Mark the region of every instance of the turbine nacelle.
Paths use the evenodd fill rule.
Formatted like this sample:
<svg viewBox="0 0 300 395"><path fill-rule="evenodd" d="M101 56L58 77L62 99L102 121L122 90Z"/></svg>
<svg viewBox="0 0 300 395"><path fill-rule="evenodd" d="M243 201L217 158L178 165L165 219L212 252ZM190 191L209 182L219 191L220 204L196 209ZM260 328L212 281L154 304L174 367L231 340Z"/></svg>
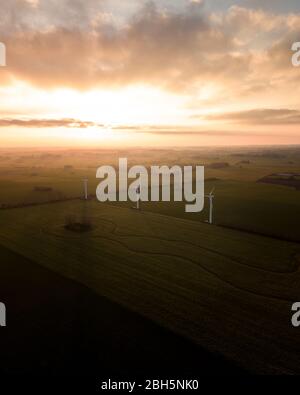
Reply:
<svg viewBox="0 0 300 395"><path fill-rule="evenodd" d="M215 190L215 189L214 187L208 195L205 195L205 197L210 198L214 198L215 196L213 194Z"/></svg>
<svg viewBox="0 0 300 395"><path fill-rule="evenodd" d="M139 185L136 189L136 194L137 198L136 203L136 207L132 207L135 209L140 210L140 206L141 192L141 185Z"/></svg>

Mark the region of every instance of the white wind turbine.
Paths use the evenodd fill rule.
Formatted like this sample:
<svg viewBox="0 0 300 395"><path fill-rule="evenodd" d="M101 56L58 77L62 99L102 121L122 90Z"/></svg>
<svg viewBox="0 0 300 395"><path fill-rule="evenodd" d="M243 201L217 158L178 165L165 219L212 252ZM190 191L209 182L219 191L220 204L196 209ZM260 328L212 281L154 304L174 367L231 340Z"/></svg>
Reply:
<svg viewBox="0 0 300 395"><path fill-rule="evenodd" d="M215 196L214 197L213 193L215 189L214 187L208 195L205 195L205 197L209 199L209 205L210 203L209 212L209 218L208 222L209 224L213 224L213 200Z"/></svg>
<svg viewBox="0 0 300 395"><path fill-rule="evenodd" d="M88 200L88 178L84 178L83 180L84 186L84 199L87 200Z"/></svg>
<svg viewBox="0 0 300 395"><path fill-rule="evenodd" d="M136 190L137 197L136 208L138 210L140 210L140 201L141 189L141 185L139 185Z"/></svg>

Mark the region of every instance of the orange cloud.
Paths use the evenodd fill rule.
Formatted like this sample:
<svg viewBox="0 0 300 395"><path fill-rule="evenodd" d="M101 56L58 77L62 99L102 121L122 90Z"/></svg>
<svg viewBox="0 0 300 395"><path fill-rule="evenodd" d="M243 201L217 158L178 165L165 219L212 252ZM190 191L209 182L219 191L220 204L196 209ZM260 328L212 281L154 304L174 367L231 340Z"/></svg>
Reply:
<svg viewBox="0 0 300 395"><path fill-rule="evenodd" d="M32 5L23 3L20 13L20 23L16 16L13 27L1 28L8 50L8 67L6 72L2 74L2 82L8 83L12 77L44 87L59 87L63 86L81 89L88 89L96 87L116 87L136 83L146 83L177 91L184 91L200 85L209 79L240 92L249 92L253 85L265 86L271 71L276 74L283 66L287 74L286 80L297 74L290 66L290 40L299 33L300 15L278 16L259 11L233 6L225 13L217 15L204 13L201 5L194 4L193 13L188 6L186 11L178 14L160 10L152 3L145 6L124 25L117 26L108 18L99 11L93 16L91 9L95 11L97 2L93 1L71 4L62 0L61 13L54 12L53 7L43 8L39 11L37 3L32 11ZM45 20L45 25L39 24L33 16L33 12L40 12L40 18ZM243 81L243 85L238 86L238 81Z"/></svg>
<svg viewBox="0 0 300 395"><path fill-rule="evenodd" d="M201 118L212 121L227 121L241 124L250 124L273 125L300 125L300 111L296 110L284 109L256 109L252 110L236 112L220 114L209 115Z"/></svg>
<svg viewBox="0 0 300 395"><path fill-rule="evenodd" d="M101 127L105 125L96 124L92 122L87 122L79 120L73 119L19 119L5 118L0 120L0 127L10 127L15 126L13 127L34 128L55 128L59 127L70 128L86 128L96 126Z"/></svg>

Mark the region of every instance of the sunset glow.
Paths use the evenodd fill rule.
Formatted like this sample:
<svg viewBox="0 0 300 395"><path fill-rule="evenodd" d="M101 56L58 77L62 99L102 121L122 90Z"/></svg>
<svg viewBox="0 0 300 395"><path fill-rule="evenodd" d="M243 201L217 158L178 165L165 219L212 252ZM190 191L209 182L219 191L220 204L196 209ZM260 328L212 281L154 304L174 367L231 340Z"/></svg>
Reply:
<svg viewBox="0 0 300 395"><path fill-rule="evenodd" d="M186 0L141 2L129 1L127 7L115 0L88 0L80 7L62 0L55 9L56 2L15 0L8 3L0 1L5 13L12 16L15 2L19 5L18 23L11 25L8 17L0 26L0 40L7 46L7 67L0 67L0 127L0 142L2 146L77 145L171 145L300 144L299 68L292 65L292 43L300 39L300 10L298 2L288 1L285 7L274 4L272 11L261 1L258 6L242 0L229 0L220 8L218 1L190 1Z"/></svg>

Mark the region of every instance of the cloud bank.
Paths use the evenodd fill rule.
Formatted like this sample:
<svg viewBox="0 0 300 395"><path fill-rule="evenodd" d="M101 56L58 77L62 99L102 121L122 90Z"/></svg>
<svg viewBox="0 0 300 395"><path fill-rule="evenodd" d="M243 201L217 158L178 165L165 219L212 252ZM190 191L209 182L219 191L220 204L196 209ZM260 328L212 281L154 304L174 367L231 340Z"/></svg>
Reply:
<svg viewBox="0 0 300 395"><path fill-rule="evenodd" d="M1 74L2 83L8 83L13 79L19 79L44 88L52 88L64 86L79 89L88 89L96 87L117 87L138 83L146 83L179 92L192 90L209 80L230 88L234 94L246 94L255 89L271 89L293 84L300 76L290 65L290 51L291 43L300 38L300 14L280 15L257 9L243 8L235 5L223 12L206 12L202 2L187 2L184 11L177 12L150 1L135 7L127 18L121 19L113 13L108 13L105 7L108 1L94 0L34 0L0 0L0 5L3 17L0 23L0 34L8 49L8 67L6 72ZM117 5L123 2L113 1Z"/></svg>

